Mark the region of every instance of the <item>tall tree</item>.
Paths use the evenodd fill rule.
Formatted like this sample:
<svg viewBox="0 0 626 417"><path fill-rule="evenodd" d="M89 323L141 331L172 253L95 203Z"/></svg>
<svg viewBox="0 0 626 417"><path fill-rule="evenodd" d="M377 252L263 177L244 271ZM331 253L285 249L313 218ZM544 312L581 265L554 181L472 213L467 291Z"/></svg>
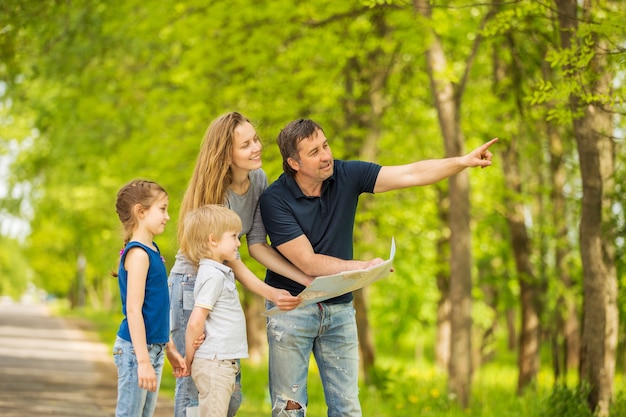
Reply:
<svg viewBox="0 0 626 417"><path fill-rule="evenodd" d="M471 309L472 269L470 215L470 193L468 172L464 171L449 178L448 182L449 202L450 254L450 272L449 293L451 309L450 313L451 349L449 367L449 389L463 407L469 405L472 371L472 330ZM464 137L461 127L461 104L468 77L481 40L480 29L474 40L471 51L465 63L463 74L458 81L446 76L449 72L449 65L441 38L434 28L431 5L427 0L414 0L413 5L417 13L423 17L422 21L428 28L429 42L426 53L426 63L433 97L446 152L446 157L461 156L464 152ZM481 26L489 19L491 13L487 13L482 21Z"/></svg>
<svg viewBox="0 0 626 417"><path fill-rule="evenodd" d="M574 271L568 267L569 259L574 255L572 245L569 240L567 219L571 218L565 191L568 172L565 165L565 158L571 155L571 150L568 141L564 140L564 136L571 135L570 131L559 126L547 125L547 134L549 142L551 190L550 197L552 208L552 220L554 236L554 268L560 287L556 294L553 329L553 368L556 381L562 378L565 382L568 370L577 369L580 358L580 304L578 295L580 286L580 280L575 279ZM546 74L545 78L550 79Z"/></svg>
<svg viewBox="0 0 626 417"><path fill-rule="evenodd" d="M520 291L520 308L521 312L520 333L518 344L518 375L517 390L519 394L534 381L539 370L541 334L540 294L542 293L542 284L532 260L534 255L533 246L527 224L527 200L523 196L530 193L529 186L524 190L524 184L539 182L529 180L530 175L536 175L539 170L523 175L522 159L524 158L524 148L530 147L527 138L532 137L535 130L528 122L529 116L524 100L524 92L522 74L537 72L541 59L518 43L516 35L518 31L525 33L528 28L521 28L517 25L510 25L511 9L502 9L495 1L493 7L503 11L496 18L493 26L504 28L498 41L494 42L493 62L494 92L502 103L511 103L507 113L501 112L498 117L500 124L515 123L515 128L507 142L507 146L499 146L505 181L504 203L506 207L505 216L508 224ZM521 11L519 6L515 6L517 19L525 20L526 11ZM535 157L535 166L539 166L541 159ZM540 149L540 144L534 144L533 149ZM521 117L513 116L511 121L511 113ZM519 56L524 54L524 60ZM538 150L535 154L542 154Z"/></svg>
<svg viewBox="0 0 626 417"><path fill-rule="evenodd" d="M573 130L577 144L582 182L582 209L579 233L584 279L584 299L582 345L580 375L581 380L589 383L591 388L588 399L590 408L601 416L608 416L612 395L618 324L617 305L617 283L614 240L608 229L612 199L614 164L613 126L611 113L613 72L608 64L606 52L612 49L606 37L595 28L595 21L618 7L618 3L610 1L602 2L584 1L580 10L575 0L557 0L561 33L561 47L570 57L563 69L570 84L569 104L572 115Z"/></svg>

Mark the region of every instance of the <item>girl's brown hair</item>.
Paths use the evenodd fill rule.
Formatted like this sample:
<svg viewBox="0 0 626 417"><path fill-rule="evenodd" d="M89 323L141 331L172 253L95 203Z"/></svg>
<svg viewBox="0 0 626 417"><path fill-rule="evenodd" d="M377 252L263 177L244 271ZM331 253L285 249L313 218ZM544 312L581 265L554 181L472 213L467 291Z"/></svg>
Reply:
<svg viewBox="0 0 626 417"><path fill-rule="evenodd" d="M168 196L164 188L155 182L146 180L137 179L131 181L122 187L117 194L116 207L116 211L124 229L124 246L128 243L138 224L135 210L135 206L139 204L143 208L147 210L156 201L163 196Z"/></svg>
<svg viewBox="0 0 626 417"><path fill-rule="evenodd" d="M124 229L124 233L123 237L124 243L124 247L129 242L133 232L135 231L138 225L135 208L138 203L142 208L147 210L153 204L161 197L168 195L164 188L158 184L152 181L136 179L131 181L122 187L117 193L116 206L116 211ZM110 272L113 277L118 277L118 272L115 270ZM120 263L121 257L118 261L118 269Z"/></svg>

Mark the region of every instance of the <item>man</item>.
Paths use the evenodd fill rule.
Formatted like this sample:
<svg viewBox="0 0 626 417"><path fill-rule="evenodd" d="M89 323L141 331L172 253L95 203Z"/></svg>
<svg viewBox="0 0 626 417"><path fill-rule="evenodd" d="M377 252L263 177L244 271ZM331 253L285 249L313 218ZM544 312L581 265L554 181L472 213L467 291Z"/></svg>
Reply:
<svg viewBox="0 0 626 417"><path fill-rule="evenodd" d="M408 187L432 184L458 173L468 167L486 167L491 165L492 154L487 150L497 139L492 140L464 156L442 159L420 161L400 166L381 166L371 162L334 160L328 141L322 128L312 120L300 119L290 123L279 133L278 142L283 160L284 174L265 191L260 200L262 217L273 247L303 272L311 276L332 275L343 271L367 268L379 263L382 259L366 261L353 260L353 230L358 199L361 193L379 193ZM268 318L267 327L269 346L269 377L273 416L305 416L308 398L306 390L310 353L314 355L322 379L329 416L362 416L358 395L358 339L351 292L321 303L308 305ZM272 286L288 290L294 295L300 293L305 287L268 269L265 282ZM274 306L271 302L267 302L268 309Z"/></svg>

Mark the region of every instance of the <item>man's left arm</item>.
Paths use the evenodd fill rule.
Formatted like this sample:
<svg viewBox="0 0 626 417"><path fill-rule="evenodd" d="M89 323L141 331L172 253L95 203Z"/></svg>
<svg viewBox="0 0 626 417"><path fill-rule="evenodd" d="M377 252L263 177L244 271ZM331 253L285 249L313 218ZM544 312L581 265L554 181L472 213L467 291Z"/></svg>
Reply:
<svg viewBox="0 0 626 417"><path fill-rule="evenodd" d="M491 165L493 154L487 149L492 145L499 140L495 138L475 149L469 153L463 156L419 161L409 164L397 166L386 166L382 167L376 181L374 189L374 193L378 193L415 186L430 185L456 174L469 167L479 167L484 168Z"/></svg>

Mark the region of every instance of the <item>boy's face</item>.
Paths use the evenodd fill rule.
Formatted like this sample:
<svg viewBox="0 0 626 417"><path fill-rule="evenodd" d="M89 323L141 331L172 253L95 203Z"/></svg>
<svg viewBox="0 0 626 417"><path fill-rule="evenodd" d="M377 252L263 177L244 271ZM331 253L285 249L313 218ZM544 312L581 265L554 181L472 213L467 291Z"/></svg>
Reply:
<svg viewBox="0 0 626 417"><path fill-rule="evenodd" d="M239 237L239 231L228 231L223 233L219 240L215 249L214 253L219 256L221 262L230 261L234 261L238 259L238 250L241 245Z"/></svg>

